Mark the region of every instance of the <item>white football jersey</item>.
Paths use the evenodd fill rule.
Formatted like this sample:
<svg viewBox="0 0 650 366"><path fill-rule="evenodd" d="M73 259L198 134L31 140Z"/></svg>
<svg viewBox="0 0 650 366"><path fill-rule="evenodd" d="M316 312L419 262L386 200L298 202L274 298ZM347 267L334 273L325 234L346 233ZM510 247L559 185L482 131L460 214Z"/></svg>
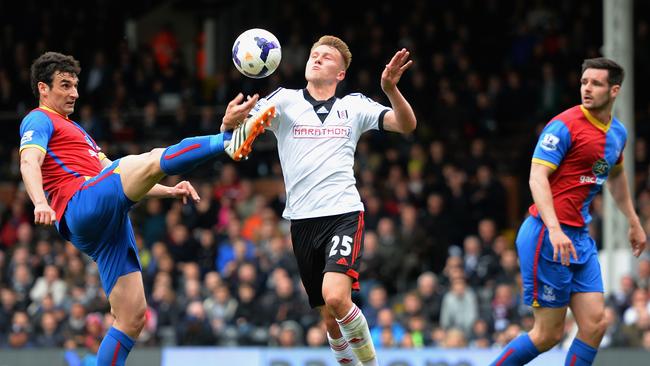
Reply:
<svg viewBox="0 0 650 366"><path fill-rule="evenodd" d="M333 97L326 101L317 101L304 89L289 89L279 88L265 98L260 99L254 110L270 103L276 106L276 116L268 129L274 133L278 141L278 153L283 173L286 192L286 206L282 217L289 219L301 219L334 215L364 210L357 188L353 170L356 145L362 133L369 130L382 128L384 114L390 109L358 93L350 94L340 99Z"/></svg>

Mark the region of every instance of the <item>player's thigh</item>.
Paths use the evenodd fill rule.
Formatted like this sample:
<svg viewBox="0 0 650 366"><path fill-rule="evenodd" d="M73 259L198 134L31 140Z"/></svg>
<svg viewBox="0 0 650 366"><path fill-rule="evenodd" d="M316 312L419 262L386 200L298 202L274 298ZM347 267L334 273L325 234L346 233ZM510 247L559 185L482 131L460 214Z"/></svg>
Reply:
<svg viewBox="0 0 650 366"><path fill-rule="evenodd" d="M134 271L119 277L116 282L109 297L109 301L113 313L118 321L122 319L128 320L143 315L146 309L146 300L144 290L142 275L140 271Z"/></svg>
<svg viewBox="0 0 650 366"><path fill-rule="evenodd" d="M572 276L571 269L547 258L543 255L544 247L550 245L547 232L541 220L529 216L522 225L518 233L516 241L520 264L523 285L524 303L537 308L560 308L568 305L571 291L571 282Z"/></svg>
<svg viewBox="0 0 650 366"><path fill-rule="evenodd" d="M165 176L160 167L160 159L164 149L154 149L150 152L137 155L131 155L124 157L119 160L119 171L124 192L127 197L134 201L139 201L145 196L147 192Z"/></svg>
<svg viewBox="0 0 650 366"><path fill-rule="evenodd" d="M584 329L595 329L604 317L604 290L600 266L595 248L589 255L583 264L576 266L573 279L571 301L570 305L578 326Z"/></svg>
<svg viewBox="0 0 650 366"><path fill-rule="evenodd" d="M322 240L325 241L325 273L334 273L343 274L349 277L352 281L335 281L342 286L350 285L352 289L359 290L359 276L358 272L363 249L364 228L363 219L363 212L353 212L336 216L324 231L325 235ZM337 276L332 276L332 278L340 278Z"/></svg>
<svg viewBox="0 0 650 366"><path fill-rule="evenodd" d="M323 272L325 264L323 260L323 247L318 248L315 241L318 234L317 228L312 225L311 220L292 220L291 225L291 230L292 246L300 274L301 280L308 296L310 306L314 308L325 304L322 294Z"/></svg>
<svg viewBox="0 0 650 366"><path fill-rule="evenodd" d="M345 274L337 272L327 272L323 275L322 294L325 299L331 298L332 299L351 299L351 295L353 279L349 276Z"/></svg>

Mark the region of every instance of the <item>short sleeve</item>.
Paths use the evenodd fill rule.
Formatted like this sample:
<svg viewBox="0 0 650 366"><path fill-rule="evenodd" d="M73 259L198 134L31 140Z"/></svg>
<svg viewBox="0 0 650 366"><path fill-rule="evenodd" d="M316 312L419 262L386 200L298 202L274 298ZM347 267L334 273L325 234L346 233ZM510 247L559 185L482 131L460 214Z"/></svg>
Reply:
<svg viewBox="0 0 650 366"><path fill-rule="evenodd" d="M383 105L374 101L361 93L353 93L349 95L354 106L359 125L363 133L364 132L373 129L383 129L383 121L384 115L391 109Z"/></svg>
<svg viewBox="0 0 650 366"><path fill-rule="evenodd" d="M539 164L548 166L553 169L557 169L571 146L571 136L568 128L561 120L553 120L544 128L536 145L533 155L532 161Z"/></svg>
<svg viewBox="0 0 650 366"><path fill-rule="evenodd" d="M21 123L20 128L20 134L21 138L20 143L20 151L26 148L32 147L37 148L45 153L47 152L47 147L52 134L54 130L53 124L47 115L39 111L33 111L26 116Z"/></svg>

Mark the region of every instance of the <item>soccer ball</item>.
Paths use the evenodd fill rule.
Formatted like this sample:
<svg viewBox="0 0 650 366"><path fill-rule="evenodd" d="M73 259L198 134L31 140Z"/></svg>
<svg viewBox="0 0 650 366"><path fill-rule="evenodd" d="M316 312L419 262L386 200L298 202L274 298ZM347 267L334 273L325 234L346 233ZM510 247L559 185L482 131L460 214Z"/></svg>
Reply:
<svg viewBox="0 0 650 366"><path fill-rule="evenodd" d="M263 29L256 28L247 30L237 37L232 48L232 59L235 66L241 73L248 77L255 78L263 78L273 73L277 68L281 60L281 47L279 42L273 34Z"/></svg>

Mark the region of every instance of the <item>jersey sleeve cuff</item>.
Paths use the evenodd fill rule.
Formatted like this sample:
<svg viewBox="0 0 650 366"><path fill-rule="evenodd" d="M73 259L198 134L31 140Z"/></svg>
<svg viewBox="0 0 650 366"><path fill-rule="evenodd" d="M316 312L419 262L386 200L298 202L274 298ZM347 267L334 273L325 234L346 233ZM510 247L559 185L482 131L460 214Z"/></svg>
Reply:
<svg viewBox="0 0 650 366"><path fill-rule="evenodd" d="M380 131L384 131L384 118L385 114L390 110L388 109L386 109L380 112L378 119L378 128Z"/></svg>
<svg viewBox="0 0 650 366"><path fill-rule="evenodd" d="M44 153L47 153L46 149L39 145L33 144L27 144L20 147L19 152L21 152L25 149L30 148L36 148Z"/></svg>
<svg viewBox="0 0 650 366"><path fill-rule="evenodd" d="M532 158L532 162L538 164L546 166L554 170L558 169L557 168L557 165L542 159L536 158Z"/></svg>

